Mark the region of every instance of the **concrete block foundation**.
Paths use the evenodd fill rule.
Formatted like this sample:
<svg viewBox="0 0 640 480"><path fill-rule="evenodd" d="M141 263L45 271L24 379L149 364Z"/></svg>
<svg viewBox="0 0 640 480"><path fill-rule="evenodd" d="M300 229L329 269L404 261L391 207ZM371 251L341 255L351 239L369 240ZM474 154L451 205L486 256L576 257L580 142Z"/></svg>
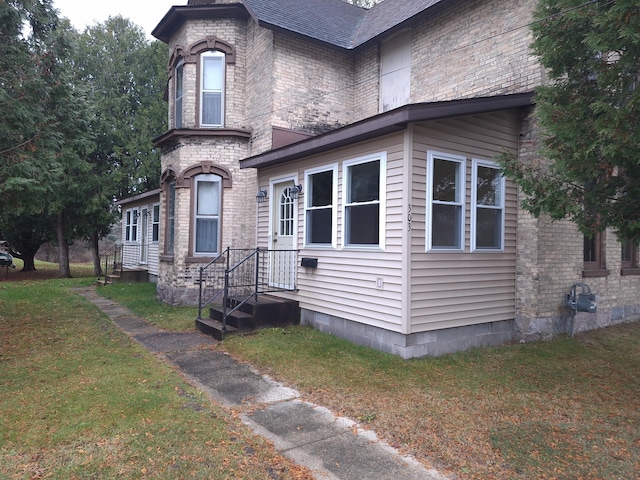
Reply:
<svg viewBox="0 0 640 480"><path fill-rule="evenodd" d="M354 343L399 356L406 359L430 356L437 356L478 347L494 346L511 341L513 336L513 321L502 321L476 325L472 325L412 334L403 334L337 317L316 312L302 308L301 313L301 324L311 326L322 332L331 334Z"/></svg>

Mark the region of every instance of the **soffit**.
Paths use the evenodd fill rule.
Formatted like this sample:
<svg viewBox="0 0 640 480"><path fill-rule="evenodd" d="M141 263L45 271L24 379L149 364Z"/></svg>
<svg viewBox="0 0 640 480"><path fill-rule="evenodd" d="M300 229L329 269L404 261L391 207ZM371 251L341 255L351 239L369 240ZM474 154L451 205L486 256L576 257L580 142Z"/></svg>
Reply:
<svg viewBox="0 0 640 480"><path fill-rule="evenodd" d="M474 98L441 102L412 104L401 107L396 109L291 145L241 160L240 168L261 168L288 162L385 135L394 132L403 130L411 123L507 110L525 107L533 104L533 92L527 92L518 94L490 97Z"/></svg>

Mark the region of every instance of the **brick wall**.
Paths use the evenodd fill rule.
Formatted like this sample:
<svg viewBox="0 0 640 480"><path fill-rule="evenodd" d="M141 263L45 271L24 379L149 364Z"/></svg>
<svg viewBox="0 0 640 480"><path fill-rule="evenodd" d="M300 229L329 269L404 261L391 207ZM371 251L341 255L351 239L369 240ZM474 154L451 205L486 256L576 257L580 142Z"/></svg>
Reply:
<svg viewBox="0 0 640 480"><path fill-rule="evenodd" d="M418 24L413 33L413 50L411 102L419 102L504 94L530 90L542 81L542 70L529 50L531 35L528 27L536 1L530 0L507 2L500 0L463 0Z"/></svg>
<svg viewBox="0 0 640 480"><path fill-rule="evenodd" d="M354 69L351 53L335 49L330 49L285 33L276 33L274 42L275 54L273 105L274 109L273 124L277 126L315 133L322 133L354 121L353 114L352 89Z"/></svg>

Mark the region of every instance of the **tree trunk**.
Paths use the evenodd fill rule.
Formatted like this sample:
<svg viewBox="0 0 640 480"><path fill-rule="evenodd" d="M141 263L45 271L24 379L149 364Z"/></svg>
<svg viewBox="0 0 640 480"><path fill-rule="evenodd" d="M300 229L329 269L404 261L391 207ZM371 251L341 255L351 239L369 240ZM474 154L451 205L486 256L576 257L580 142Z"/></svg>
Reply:
<svg viewBox="0 0 640 480"><path fill-rule="evenodd" d="M69 259L69 244L66 235L66 219L64 213L62 212L57 215L57 227L56 225L59 253L59 277L64 278L71 278Z"/></svg>
<svg viewBox="0 0 640 480"><path fill-rule="evenodd" d="M36 271L34 258L37 251L26 251L22 250L20 257L23 261L23 268L20 270L23 272L29 272Z"/></svg>
<svg viewBox="0 0 640 480"><path fill-rule="evenodd" d="M90 243L91 249L94 268L94 275L99 278L102 274L100 259L99 244L99 236L97 231L93 231L91 235Z"/></svg>

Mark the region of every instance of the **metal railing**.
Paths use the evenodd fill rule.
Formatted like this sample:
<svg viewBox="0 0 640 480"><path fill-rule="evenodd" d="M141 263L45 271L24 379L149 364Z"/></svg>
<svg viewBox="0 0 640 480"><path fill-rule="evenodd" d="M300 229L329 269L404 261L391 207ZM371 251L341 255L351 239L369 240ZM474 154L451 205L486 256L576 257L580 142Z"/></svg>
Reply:
<svg viewBox="0 0 640 480"><path fill-rule="evenodd" d="M207 306L217 301L223 308L223 332L226 328L226 321L229 316L252 298L257 301L258 294L281 291L293 291L297 289L296 282L297 262L298 250L272 250L259 248L253 249L235 249L227 248L224 252L200 269L198 282L199 286L198 319L202 319L202 310ZM234 305L229 304L233 297Z"/></svg>
<svg viewBox="0 0 640 480"><path fill-rule="evenodd" d="M117 244L110 249L100 255L101 274L98 278L98 282L104 276L104 284L107 284L111 275L117 275L122 276L123 269L137 267L141 265L142 251L146 248L148 256L148 244L136 243L131 244Z"/></svg>
<svg viewBox="0 0 640 480"><path fill-rule="evenodd" d="M121 275L123 264L123 245L116 245L106 252L100 255L101 275L97 277L99 282L101 277L105 277L103 281L105 285L108 283L109 276L116 274Z"/></svg>

